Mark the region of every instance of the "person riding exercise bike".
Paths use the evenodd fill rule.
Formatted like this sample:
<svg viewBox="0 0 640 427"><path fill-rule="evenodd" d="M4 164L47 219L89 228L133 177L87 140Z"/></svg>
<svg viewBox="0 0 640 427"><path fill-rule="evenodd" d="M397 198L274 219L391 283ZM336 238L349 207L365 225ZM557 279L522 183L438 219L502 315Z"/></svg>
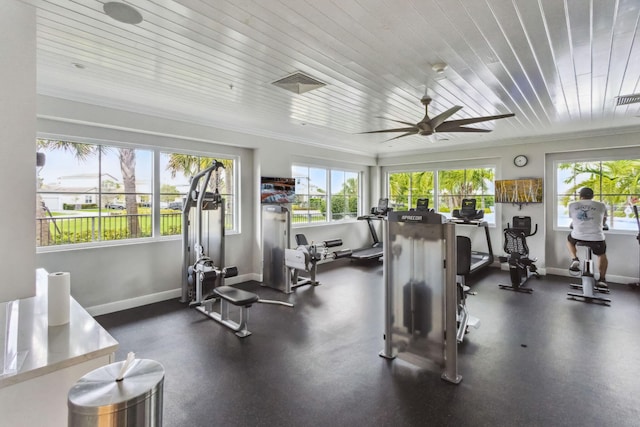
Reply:
<svg viewBox="0 0 640 427"><path fill-rule="evenodd" d="M606 224L606 207L603 203L593 200L594 193L591 188L585 187L579 191L580 200L570 203L568 207L572 230L568 236L567 241L567 246L572 257L572 259L569 270L572 272L580 272L580 261L577 255L576 242L583 242L592 249L593 254L597 256L598 264L598 268L600 276L596 286L599 288L607 289L606 276L608 261L606 254L606 247L604 231Z"/></svg>

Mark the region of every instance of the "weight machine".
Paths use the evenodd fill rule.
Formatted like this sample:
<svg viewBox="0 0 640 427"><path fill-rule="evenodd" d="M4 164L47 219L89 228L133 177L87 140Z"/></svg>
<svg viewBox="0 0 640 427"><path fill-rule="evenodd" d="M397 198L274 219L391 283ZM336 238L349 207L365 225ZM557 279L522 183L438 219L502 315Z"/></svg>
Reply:
<svg viewBox="0 0 640 427"><path fill-rule="evenodd" d="M388 359L401 358L411 364L427 368L436 366L442 370L441 379L458 384L462 379L457 370L457 355L458 301L456 277L457 267L455 224L446 221L444 216L431 212L410 211L394 212L388 213L388 221L383 222L385 241L384 249L385 317L384 348L378 355Z"/></svg>
<svg viewBox="0 0 640 427"><path fill-rule="evenodd" d="M182 294L181 302L188 302L189 306L196 309L212 319L231 329L240 337L245 337L250 335L247 325L248 319L248 309L254 303L266 303L277 304L293 307L290 303L260 299L257 294L229 286L224 285L225 278L237 276L238 271L236 266L224 267L224 220L225 216L224 200L219 193L219 170L225 166L214 159L211 165L192 177L189 190L183 204L182 216L183 254ZM230 319L229 305L240 307L240 318L238 322ZM215 190L212 192L206 191L213 175L215 179ZM220 309L215 312L215 306Z"/></svg>
<svg viewBox="0 0 640 427"><path fill-rule="evenodd" d="M290 248L289 237L291 233L290 212L286 206L278 205L264 205L262 209L262 215L263 273L262 285L273 288L287 294L293 292L295 288L309 284L316 286L320 283L316 280L317 266L318 261L349 257L352 252L348 249L332 252L328 249L342 245L342 239L333 239L309 244L306 238L302 233L295 236L297 246L294 250ZM300 277L301 272L308 273L310 277Z"/></svg>
<svg viewBox="0 0 640 427"><path fill-rule="evenodd" d="M182 289L181 302L189 302L190 306L199 306L203 300L212 295L213 289L223 285L225 277L232 277L238 274L236 267L223 268L225 251L224 242L224 200L218 191L219 171L225 166L220 162L213 160L211 165L195 175L191 179L189 190L183 202L182 215L182 266ZM207 191L213 175L215 179L215 191Z"/></svg>
<svg viewBox="0 0 640 427"><path fill-rule="evenodd" d="M352 251L348 249L330 252L329 248L339 247L343 243L341 239L333 239L309 244L304 234L296 234L295 238L297 245L296 249L285 249L285 264L290 270L291 289L308 284L314 286L320 285L316 279L317 267L317 262L325 260L333 260L350 256ZM309 277L303 277L299 276L299 272L304 272L309 273Z"/></svg>
<svg viewBox="0 0 640 427"><path fill-rule="evenodd" d="M466 278L469 274L471 269L472 261L471 238L464 236L456 236L456 253L457 267L456 272L457 294L457 330L456 337L459 344L463 342L465 334L469 332L469 326L478 329L480 326L480 320L470 314L466 304L467 295L475 295L475 292L471 292L470 287L466 285ZM429 198L418 198L416 204L416 208L409 211L413 212L424 213L430 212L434 214L434 210L429 208Z"/></svg>

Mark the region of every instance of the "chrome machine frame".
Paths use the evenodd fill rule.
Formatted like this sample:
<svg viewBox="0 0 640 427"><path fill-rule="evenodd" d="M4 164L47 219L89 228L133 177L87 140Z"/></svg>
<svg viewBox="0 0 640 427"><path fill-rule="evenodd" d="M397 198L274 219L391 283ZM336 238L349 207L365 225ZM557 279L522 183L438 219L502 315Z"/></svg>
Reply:
<svg viewBox="0 0 640 427"><path fill-rule="evenodd" d="M345 249L331 252L328 248L333 248L343 245L342 239L332 239L319 242L312 242L309 244L304 234L296 234L296 241L297 245L296 249L285 249L285 264L290 271L291 289L306 285L316 286L320 284L316 278L317 274L317 263L321 261L350 257L353 252L349 249ZM304 277L300 276L300 272L304 272L309 273L309 277Z"/></svg>
<svg viewBox="0 0 640 427"><path fill-rule="evenodd" d="M457 384L463 379L457 370L457 260L455 224L447 221L444 216L431 212L409 211L401 212L389 212L387 221L383 222L384 242L385 322L385 344L380 356L390 359L399 357L415 365L428 367L436 365L443 369L441 379Z"/></svg>
<svg viewBox="0 0 640 427"><path fill-rule="evenodd" d="M203 297L202 280L197 280L193 277L215 270L217 271L215 282L215 287L223 285L225 275L230 276L225 270L217 272L224 264L224 255L225 251L224 240L224 201L217 190L212 193L206 191L213 173L217 173L219 169L224 167L221 162L213 160L212 164L192 177L188 194L183 204L182 217L182 292L180 301L184 303L189 302L201 303ZM234 269L237 275L237 269L230 267L229 274ZM194 270L198 270L194 275Z"/></svg>
<svg viewBox="0 0 640 427"><path fill-rule="evenodd" d="M263 274L262 285L276 289L288 294L293 292L291 284L291 279L288 268L285 261L285 253L291 247L289 242L291 230L290 212L287 207L280 205L264 205L262 208L262 216L261 220L263 253L262 258L263 263L262 268Z"/></svg>

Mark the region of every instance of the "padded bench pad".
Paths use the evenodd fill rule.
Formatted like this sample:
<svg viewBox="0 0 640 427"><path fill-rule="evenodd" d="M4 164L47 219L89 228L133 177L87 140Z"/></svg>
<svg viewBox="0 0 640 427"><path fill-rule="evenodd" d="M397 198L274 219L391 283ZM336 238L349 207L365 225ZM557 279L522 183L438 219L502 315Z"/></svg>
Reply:
<svg viewBox="0 0 640 427"><path fill-rule="evenodd" d="M231 286L221 286L214 289L214 293L227 301L232 304L238 306L246 306L251 304L257 302L259 298L257 294L239 289Z"/></svg>

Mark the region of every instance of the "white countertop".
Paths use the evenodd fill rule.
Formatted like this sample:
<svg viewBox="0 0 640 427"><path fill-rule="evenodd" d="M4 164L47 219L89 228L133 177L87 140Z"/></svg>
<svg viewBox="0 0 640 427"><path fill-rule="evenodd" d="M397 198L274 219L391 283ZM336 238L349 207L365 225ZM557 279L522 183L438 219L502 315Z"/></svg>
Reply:
<svg viewBox="0 0 640 427"><path fill-rule="evenodd" d="M47 282L48 274L43 268L36 271L36 296L11 302L0 303L0 388L2 388L81 363L88 360L114 353L119 343L83 308L72 297L70 303L70 323L58 326L48 326ZM18 351L16 361L7 371L5 361L8 344ZM17 322L7 320L7 312L12 312Z"/></svg>

